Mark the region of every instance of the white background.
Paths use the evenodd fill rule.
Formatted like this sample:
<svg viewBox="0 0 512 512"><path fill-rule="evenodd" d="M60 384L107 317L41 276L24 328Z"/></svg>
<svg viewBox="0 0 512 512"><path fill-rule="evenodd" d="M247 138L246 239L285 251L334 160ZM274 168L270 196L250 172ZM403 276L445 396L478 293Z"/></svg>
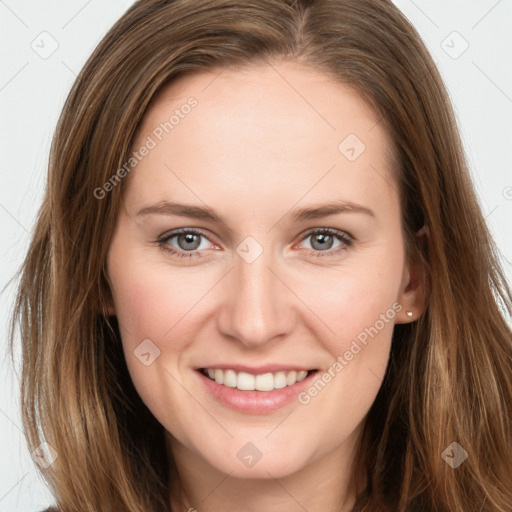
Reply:
<svg viewBox="0 0 512 512"><path fill-rule="evenodd" d="M60 110L76 75L93 49L108 29L132 2L131 0L102 2L98 0L0 0L0 177L0 290L4 287L21 263L44 188L46 167L51 139ZM474 181L484 213L502 253L504 266L510 281L512 274L512 231L510 227L512 215L512 0L396 0L398 5L419 31L440 69L455 107ZM3 357L0 375L0 512L37 512L54 501L38 475L23 438L18 407L17 382L7 357ZM12 285L0 295L0 348L4 350L14 293ZM53 45L59 44L55 52L43 60L36 52L50 51Z"/></svg>

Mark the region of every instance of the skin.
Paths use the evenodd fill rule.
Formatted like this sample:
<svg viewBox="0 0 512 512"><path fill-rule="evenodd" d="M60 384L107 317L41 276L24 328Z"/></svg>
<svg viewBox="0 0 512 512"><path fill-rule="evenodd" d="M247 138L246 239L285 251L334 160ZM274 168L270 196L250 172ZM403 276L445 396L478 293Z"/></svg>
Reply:
<svg viewBox="0 0 512 512"><path fill-rule="evenodd" d="M354 467L363 422L380 388L388 360L394 323L413 322L425 308L421 269L406 259L402 234L398 190L391 165L391 142L380 118L352 89L313 69L289 61L186 75L166 87L151 103L135 140L134 150L141 146L154 129L193 95L199 103L131 172L125 181L124 199L108 256L108 271L113 299L109 312L118 316L127 366L139 395L166 430L168 454L175 459L185 497L182 505L203 512L244 511L349 511L355 502ZM272 414L256 415L233 411L214 400L204 388L194 368L230 362L254 366L274 362L328 370L364 329L372 326L395 303L403 307L306 406L295 400ZM204 234L193 258L172 256L154 241L160 236L182 227L200 229ZM136 215L143 208L162 201L176 201L215 209L225 223L162 214ZM286 216L296 209L341 200L350 201L372 209L374 216L352 211L297 223ZM329 228L352 235L354 242L337 254L326 254L344 245L337 239L318 248L311 228ZM356 134L367 149L352 162L337 148L348 134ZM143 339L149 339L161 350L159 357L146 367L133 353ZM264 251L256 260L248 264L235 250L248 235L254 238ZM263 454L260 460L250 468L241 463L236 453L249 441ZM175 236L165 242L184 254L189 245ZM367 484L358 480L359 491Z"/></svg>

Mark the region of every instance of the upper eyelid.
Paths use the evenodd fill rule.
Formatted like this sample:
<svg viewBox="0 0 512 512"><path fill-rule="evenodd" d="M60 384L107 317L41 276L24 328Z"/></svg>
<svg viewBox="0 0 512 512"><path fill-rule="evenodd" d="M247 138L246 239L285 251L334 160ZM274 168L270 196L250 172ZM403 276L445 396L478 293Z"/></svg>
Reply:
<svg viewBox="0 0 512 512"><path fill-rule="evenodd" d="M202 229L196 228L179 228L178 230L174 230L169 232L166 232L157 238L164 241L170 238L186 233L191 233L198 234L209 240L212 243L216 243L210 239L212 237L205 233Z"/></svg>

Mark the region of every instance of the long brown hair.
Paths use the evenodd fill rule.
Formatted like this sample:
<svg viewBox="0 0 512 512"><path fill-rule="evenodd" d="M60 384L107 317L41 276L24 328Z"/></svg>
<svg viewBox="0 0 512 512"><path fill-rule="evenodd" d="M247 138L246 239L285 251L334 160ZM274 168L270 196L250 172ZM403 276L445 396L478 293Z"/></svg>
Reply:
<svg viewBox="0 0 512 512"><path fill-rule="evenodd" d="M61 512L98 511L160 512L170 509L168 487L174 464L165 457L163 429L140 399L131 382L124 359L117 320L105 313L110 292L105 271L106 257L118 213L124 182L117 184L102 200L93 192L107 182L128 159L136 130L151 99L163 86L185 72L291 59L323 71L356 89L381 117L393 140L407 254L422 262L427 270L427 308L417 322L395 326L390 362L380 391L366 419L359 460L369 484L357 507L366 511L512 511L512 334L506 318L512 314L512 295L501 267L499 255L485 222L472 185L452 109L438 70L413 26L389 0L141 0L134 4L104 37L80 73L65 104L51 148L47 187L20 278L11 335L12 350L16 328L20 330L22 347L21 390L23 423L30 451L46 440L59 457L41 473L50 485ZM454 470L441 455L455 441L468 452L468 458ZM423 225L429 228L429 238L414 236Z"/></svg>

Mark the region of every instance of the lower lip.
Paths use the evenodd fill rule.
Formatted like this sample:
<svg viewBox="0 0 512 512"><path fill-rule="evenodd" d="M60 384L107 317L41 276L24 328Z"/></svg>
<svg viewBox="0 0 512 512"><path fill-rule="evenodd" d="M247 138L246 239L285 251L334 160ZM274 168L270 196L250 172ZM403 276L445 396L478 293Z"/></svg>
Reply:
<svg viewBox="0 0 512 512"><path fill-rule="evenodd" d="M270 391L259 391L255 390L245 391L219 384L205 375L199 369L197 372L207 389L218 402L236 411L251 414L269 414L290 403L296 399L297 395L310 385L313 379L318 372L316 371L310 372L305 379L290 386Z"/></svg>

